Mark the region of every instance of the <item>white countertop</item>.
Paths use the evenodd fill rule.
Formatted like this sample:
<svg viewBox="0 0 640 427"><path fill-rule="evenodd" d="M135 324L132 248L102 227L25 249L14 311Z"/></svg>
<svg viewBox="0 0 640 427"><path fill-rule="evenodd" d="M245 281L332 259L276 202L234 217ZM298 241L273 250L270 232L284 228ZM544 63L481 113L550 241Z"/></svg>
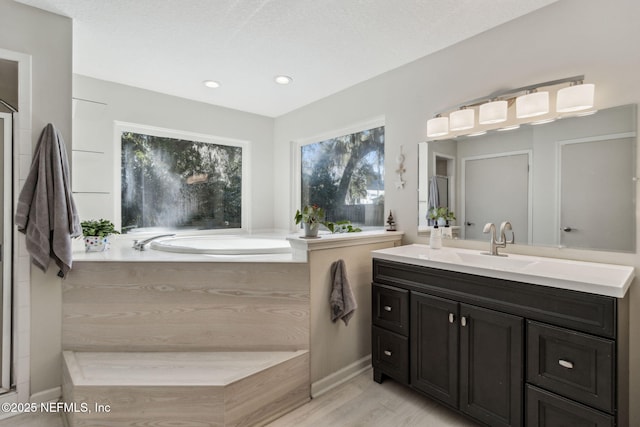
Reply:
<svg viewBox="0 0 640 427"><path fill-rule="evenodd" d="M332 234L327 232L321 233L319 238L313 239L306 239L299 233L285 235L273 233L264 233L260 235L279 238L288 241L292 248L291 253L218 255L198 253L179 253L156 250L149 246L143 251L133 250L133 239L140 237L135 235L122 235L112 237L111 249L101 252L86 252L82 239L73 239L73 262L280 262L284 263L289 262L307 262L307 251L328 249L391 241L399 243L404 233L399 231L389 232L382 229L351 233L338 233ZM227 235L221 234L221 239ZM215 234L210 236L215 239Z"/></svg>
<svg viewBox="0 0 640 427"><path fill-rule="evenodd" d="M191 253L178 253L155 250L148 247L143 251L132 249L133 242L132 238L118 237L112 240L110 249L100 252L85 252L84 245L82 239L76 239L73 243L73 262L286 262L301 262L292 258L292 253L274 254L228 255L218 255Z"/></svg>
<svg viewBox="0 0 640 427"><path fill-rule="evenodd" d="M607 264L511 254L499 257L482 254L482 251L444 247L440 249L432 249L426 245L415 244L371 251L374 258L483 276L596 294L620 298L624 297L635 275L633 267L620 265Z"/></svg>

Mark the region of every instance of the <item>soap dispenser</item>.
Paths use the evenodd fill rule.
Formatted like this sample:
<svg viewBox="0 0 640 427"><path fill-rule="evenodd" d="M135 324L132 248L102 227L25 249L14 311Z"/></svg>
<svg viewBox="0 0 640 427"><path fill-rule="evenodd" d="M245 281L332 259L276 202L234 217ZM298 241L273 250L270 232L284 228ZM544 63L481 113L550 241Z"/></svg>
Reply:
<svg viewBox="0 0 640 427"><path fill-rule="evenodd" d="M430 247L433 249L440 249L442 246L442 237L440 228L438 226L437 222L436 222L431 230L430 235Z"/></svg>

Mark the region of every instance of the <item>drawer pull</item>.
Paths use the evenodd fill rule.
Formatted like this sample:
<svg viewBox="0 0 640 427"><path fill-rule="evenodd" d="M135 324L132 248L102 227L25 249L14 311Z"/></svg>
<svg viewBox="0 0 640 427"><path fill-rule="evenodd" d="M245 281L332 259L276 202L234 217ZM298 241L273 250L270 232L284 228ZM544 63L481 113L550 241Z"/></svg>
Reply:
<svg viewBox="0 0 640 427"><path fill-rule="evenodd" d="M386 304L383 308L385 311L390 312L392 311L392 307L387 305Z"/></svg>
<svg viewBox="0 0 640 427"><path fill-rule="evenodd" d="M467 324L467 319L464 315L462 318L461 316L461 326L465 327Z"/></svg>
<svg viewBox="0 0 640 427"><path fill-rule="evenodd" d="M390 357L392 354L392 352L388 350L385 350L384 353L384 355Z"/></svg>
<svg viewBox="0 0 640 427"><path fill-rule="evenodd" d="M455 321L455 315L453 313L449 313L449 323L454 323Z"/></svg>
<svg viewBox="0 0 640 427"><path fill-rule="evenodd" d="M568 369L573 369L573 365L574 366L572 362L560 359L558 362L560 366L561 366Z"/></svg>

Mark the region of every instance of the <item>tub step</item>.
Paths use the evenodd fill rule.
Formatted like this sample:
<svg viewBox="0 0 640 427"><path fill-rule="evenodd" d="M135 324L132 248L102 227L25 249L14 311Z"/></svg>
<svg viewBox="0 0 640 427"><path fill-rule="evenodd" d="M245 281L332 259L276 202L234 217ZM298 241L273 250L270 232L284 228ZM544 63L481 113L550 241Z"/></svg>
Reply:
<svg viewBox="0 0 640 427"><path fill-rule="evenodd" d="M291 352L84 352L64 351L63 396L65 404L64 411L69 427L92 426L191 426L195 427L214 426L256 426L263 425L309 400L309 355L307 350Z"/></svg>

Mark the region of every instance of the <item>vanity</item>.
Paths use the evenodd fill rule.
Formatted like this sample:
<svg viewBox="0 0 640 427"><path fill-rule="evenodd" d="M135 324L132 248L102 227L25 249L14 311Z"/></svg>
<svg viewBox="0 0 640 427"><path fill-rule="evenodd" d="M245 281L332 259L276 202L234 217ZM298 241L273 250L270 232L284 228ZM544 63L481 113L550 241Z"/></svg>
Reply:
<svg viewBox="0 0 640 427"><path fill-rule="evenodd" d="M415 244L373 251L372 316L372 361L375 382L380 383L387 377L406 385L458 411L482 424L494 426L583 426L608 427L629 425L629 333L628 289L634 277L634 269L630 267L509 254L502 257L485 255L478 251L455 248L431 249L425 245Z"/></svg>

